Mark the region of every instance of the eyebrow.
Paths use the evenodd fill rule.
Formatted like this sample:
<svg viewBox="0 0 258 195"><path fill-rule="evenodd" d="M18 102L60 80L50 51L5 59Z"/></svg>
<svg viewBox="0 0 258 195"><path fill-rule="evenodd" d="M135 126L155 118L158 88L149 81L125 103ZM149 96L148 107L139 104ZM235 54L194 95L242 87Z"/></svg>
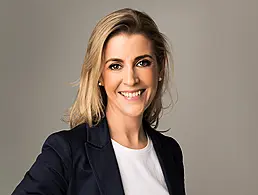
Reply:
<svg viewBox="0 0 258 195"><path fill-rule="evenodd" d="M148 57L152 59L154 58L152 56L148 54L144 54L144 55L137 56L134 60L134 62L139 61L141 59ZM123 60L118 58L112 58L108 59L105 63L105 64L111 61L122 62L123 62Z"/></svg>

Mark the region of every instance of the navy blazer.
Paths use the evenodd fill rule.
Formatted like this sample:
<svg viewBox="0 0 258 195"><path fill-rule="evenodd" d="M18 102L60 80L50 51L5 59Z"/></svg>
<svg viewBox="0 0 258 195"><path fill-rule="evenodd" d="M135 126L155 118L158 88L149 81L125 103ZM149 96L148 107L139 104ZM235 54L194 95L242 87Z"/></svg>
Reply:
<svg viewBox="0 0 258 195"><path fill-rule="evenodd" d="M24 178L16 188L12 194L15 195L67 195L124 195L123 187L119 169L112 144L107 122L105 118L96 126L90 127L86 124L82 124L70 130L61 131L53 134L48 137L43 146L41 154L37 158L35 162L30 169L25 175ZM185 195L184 172L182 153L179 144L173 138L168 137L153 129L144 122L144 129L151 139L160 163L168 190L170 195Z"/></svg>

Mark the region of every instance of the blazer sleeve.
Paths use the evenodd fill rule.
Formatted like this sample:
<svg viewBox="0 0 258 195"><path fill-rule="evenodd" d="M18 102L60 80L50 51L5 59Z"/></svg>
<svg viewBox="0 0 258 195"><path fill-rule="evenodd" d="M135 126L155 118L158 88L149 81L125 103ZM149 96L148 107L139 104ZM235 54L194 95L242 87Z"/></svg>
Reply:
<svg viewBox="0 0 258 195"><path fill-rule="evenodd" d="M30 169L25 175L23 179L16 188L12 194L13 195L28 195L26 194L35 195L61 195L66 194L69 182L70 172L72 166L71 149L63 134L59 132L49 136L43 145L41 154L37 158L35 162Z"/></svg>

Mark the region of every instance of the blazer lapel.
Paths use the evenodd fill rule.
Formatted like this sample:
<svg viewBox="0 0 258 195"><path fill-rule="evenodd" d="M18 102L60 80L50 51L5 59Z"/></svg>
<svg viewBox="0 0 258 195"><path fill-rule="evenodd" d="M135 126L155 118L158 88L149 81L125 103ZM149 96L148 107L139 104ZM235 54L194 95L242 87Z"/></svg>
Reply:
<svg viewBox="0 0 258 195"><path fill-rule="evenodd" d="M173 153L172 151L173 149L167 147L167 145L165 143L166 140L162 140L162 135L159 135L159 132L155 132L150 126L145 124L145 128L153 143L153 145L157 155L165 180L168 190L170 195L176 195L178 194L177 189L177 180L178 170L177 170L175 162L173 158Z"/></svg>
<svg viewBox="0 0 258 195"><path fill-rule="evenodd" d="M106 119L104 118L98 125L91 128L87 127L87 141L85 144L85 146L88 158L99 187L102 195L124 195L124 191L123 189L122 182L117 162L110 138L108 126Z"/></svg>

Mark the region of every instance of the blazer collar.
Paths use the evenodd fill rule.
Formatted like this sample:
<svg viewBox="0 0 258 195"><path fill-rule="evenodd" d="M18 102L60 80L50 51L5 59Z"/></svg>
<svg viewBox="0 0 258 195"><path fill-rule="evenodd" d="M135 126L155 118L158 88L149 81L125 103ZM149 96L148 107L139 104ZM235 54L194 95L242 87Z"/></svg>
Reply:
<svg viewBox="0 0 258 195"><path fill-rule="evenodd" d="M105 147L109 142L110 144L110 135L108 126L106 118L103 118L102 121L95 126L92 126L91 128L87 126L87 143L88 143L96 147L97 148L101 148Z"/></svg>
<svg viewBox="0 0 258 195"><path fill-rule="evenodd" d="M88 157L90 163L97 180L102 195L124 195L124 192L121 177L114 150L111 141L108 125L106 118L102 118L104 119L96 126L92 127L87 127L87 142L85 143L86 153ZM160 133L151 128L146 122L143 122L144 129L151 139L163 172L164 177L168 188L169 194L178 194L176 191L177 186L175 186L177 178L176 177L176 172L177 172L174 160L173 155L167 154L169 149L162 139L164 137Z"/></svg>
<svg viewBox="0 0 258 195"><path fill-rule="evenodd" d="M181 195L181 192L178 192L178 183L177 185L178 179L178 173L177 175L178 169L175 163L173 154L173 150L167 143L167 139L166 141L165 136L161 135L160 132L158 132L150 127L147 123L143 123L144 126L153 143L154 148L160 164L169 193L171 195L176 195L180 194Z"/></svg>
<svg viewBox="0 0 258 195"><path fill-rule="evenodd" d="M115 154L111 141L107 121L105 117L97 126L91 128L87 127L87 141L85 144L86 154L88 158L94 174L96 178L101 194L102 195L124 195L124 192L120 173Z"/></svg>

